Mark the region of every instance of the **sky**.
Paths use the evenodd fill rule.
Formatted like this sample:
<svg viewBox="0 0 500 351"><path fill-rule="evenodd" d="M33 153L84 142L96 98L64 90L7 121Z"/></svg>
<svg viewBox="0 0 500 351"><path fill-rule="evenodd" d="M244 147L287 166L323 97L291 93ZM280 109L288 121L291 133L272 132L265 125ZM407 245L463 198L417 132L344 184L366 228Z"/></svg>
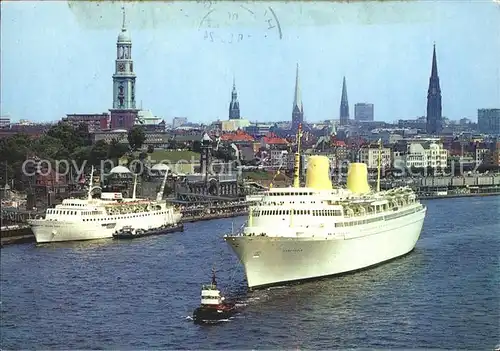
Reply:
<svg viewBox="0 0 500 351"><path fill-rule="evenodd" d="M299 69L305 120L311 122L339 118L342 78L346 76L350 113L353 119L355 102L374 103L375 120L396 121L425 115L433 45L435 41L442 94L443 115L451 119L470 118L477 121L477 108L500 108L500 2L492 0L455 1L451 0L435 1L423 0L388 2L304 2L292 1L270 2L217 2L205 1L147 2L1 1L1 115L10 115L13 120L55 121L71 113L103 113L112 107L112 76L115 68L116 42L122 23L121 6L125 7L126 23L132 38L132 55L136 75L136 98L137 104L170 122L175 117L187 117L189 121L206 123L218 119L227 120L232 84L235 77L242 118L264 122L291 120L296 63Z"/></svg>

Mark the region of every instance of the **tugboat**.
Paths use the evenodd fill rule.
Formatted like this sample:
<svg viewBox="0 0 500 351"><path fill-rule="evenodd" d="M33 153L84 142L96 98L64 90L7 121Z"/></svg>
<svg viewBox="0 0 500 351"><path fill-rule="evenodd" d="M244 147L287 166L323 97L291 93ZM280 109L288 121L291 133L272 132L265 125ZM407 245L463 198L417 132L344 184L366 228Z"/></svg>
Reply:
<svg viewBox="0 0 500 351"><path fill-rule="evenodd" d="M204 323L211 324L219 322L232 316L236 311L235 303L231 302L225 301L225 297L223 297L217 287L215 272L215 268L212 271L212 280L211 284L205 285L202 286L201 299L201 303L200 307L196 308L193 314L193 321L197 324L202 324Z"/></svg>

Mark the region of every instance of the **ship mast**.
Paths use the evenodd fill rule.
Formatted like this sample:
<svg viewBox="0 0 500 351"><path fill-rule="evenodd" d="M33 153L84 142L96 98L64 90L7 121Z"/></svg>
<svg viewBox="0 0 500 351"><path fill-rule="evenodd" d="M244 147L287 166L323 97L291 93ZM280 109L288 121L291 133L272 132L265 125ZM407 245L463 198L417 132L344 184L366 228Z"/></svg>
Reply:
<svg viewBox="0 0 500 351"><path fill-rule="evenodd" d="M165 175L159 191L157 194L156 202L157 200L158 202L162 200L166 184L168 172L168 171L169 170L165 171Z"/></svg>
<svg viewBox="0 0 500 351"><path fill-rule="evenodd" d="M215 265L212 269L212 285L216 286L217 285L216 278L215 269Z"/></svg>
<svg viewBox="0 0 500 351"><path fill-rule="evenodd" d="M136 195L137 179L137 174L135 174L133 189L132 199L134 200L136 199Z"/></svg>
<svg viewBox="0 0 500 351"><path fill-rule="evenodd" d="M88 200L90 201L92 198L91 194L93 186L93 180L94 170L94 166L92 165L90 177L89 187L88 194Z"/></svg>
<svg viewBox="0 0 500 351"><path fill-rule="evenodd" d="M380 192L380 186L381 168L382 149L382 142L380 138L378 141L379 148L378 153L378 157L377 176L377 192Z"/></svg>
<svg viewBox="0 0 500 351"><path fill-rule="evenodd" d="M297 150L295 154L294 171L293 187L297 188L300 187L300 151L302 132L302 124L299 124L296 139L297 137Z"/></svg>

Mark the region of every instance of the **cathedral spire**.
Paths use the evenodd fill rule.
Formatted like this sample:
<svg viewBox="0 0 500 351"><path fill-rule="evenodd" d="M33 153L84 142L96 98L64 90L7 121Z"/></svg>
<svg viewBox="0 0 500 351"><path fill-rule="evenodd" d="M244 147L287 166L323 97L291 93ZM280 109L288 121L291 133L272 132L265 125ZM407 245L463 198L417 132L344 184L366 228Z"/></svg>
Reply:
<svg viewBox="0 0 500 351"><path fill-rule="evenodd" d="M427 98L427 111L426 130L428 134L439 134L442 129L442 115L441 92L439 79L437 66L436 49L434 42L433 49L433 53L431 71L431 75L429 81L428 93Z"/></svg>
<svg viewBox="0 0 500 351"><path fill-rule="evenodd" d="M431 78L435 79L436 80L438 85L439 85L439 81L437 65L436 50L435 44L434 42L433 49L432 67L431 70Z"/></svg>
<svg viewBox="0 0 500 351"><path fill-rule="evenodd" d="M303 112L303 107L301 98L301 94L299 76L299 66L297 62L296 69L296 77L295 86L294 97L293 108L297 107L299 110L299 111Z"/></svg>
<svg viewBox="0 0 500 351"><path fill-rule="evenodd" d="M233 75L233 85L231 97L231 101L229 107L229 119L240 119L240 111L239 104L235 82L235 78Z"/></svg>
<svg viewBox="0 0 500 351"><path fill-rule="evenodd" d="M344 75L343 80L342 93L341 97L340 110L340 125L347 125L349 122L349 111L348 98L347 94L346 79Z"/></svg>
<svg viewBox="0 0 500 351"><path fill-rule="evenodd" d="M303 119L304 113L301 95L299 76L299 66L297 62L296 69L296 77L294 94L294 98L292 116L292 133L296 133L299 127L299 125L303 123Z"/></svg>

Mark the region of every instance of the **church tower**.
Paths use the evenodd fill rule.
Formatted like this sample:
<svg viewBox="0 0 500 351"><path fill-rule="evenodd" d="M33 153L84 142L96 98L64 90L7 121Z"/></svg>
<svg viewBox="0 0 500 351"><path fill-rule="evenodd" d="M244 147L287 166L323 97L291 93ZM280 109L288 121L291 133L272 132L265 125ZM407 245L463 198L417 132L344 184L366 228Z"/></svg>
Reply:
<svg viewBox="0 0 500 351"><path fill-rule="evenodd" d="M348 125L349 123L349 107L347 93L346 82L345 75L343 78L343 83L341 99L340 108L340 124L341 126Z"/></svg>
<svg viewBox="0 0 500 351"><path fill-rule="evenodd" d="M301 98L301 95L299 79L299 67L297 63L296 70L296 80L295 85L294 98L292 114L292 131L294 134L297 133L300 124L303 124L304 115L303 106Z"/></svg>
<svg viewBox="0 0 500 351"><path fill-rule="evenodd" d="M229 107L229 118L230 120L235 119L240 119L240 110L239 105L236 88L235 85L235 80L233 77L233 84L231 100Z"/></svg>
<svg viewBox="0 0 500 351"><path fill-rule="evenodd" d="M429 134L439 134L442 130L442 115L441 92L439 78L438 74L435 44L434 43L433 53L431 73L429 83L427 99L426 132Z"/></svg>
<svg viewBox="0 0 500 351"><path fill-rule="evenodd" d="M134 126L139 109L136 109L135 90L136 75L133 70L133 63L131 53L132 43L130 35L126 27L125 16L125 10L122 6L123 16L121 33L117 37L117 56L115 62L115 72L112 77L113 79L113 108L110 109L111 115L111 129L130 129Z"/></svg>

